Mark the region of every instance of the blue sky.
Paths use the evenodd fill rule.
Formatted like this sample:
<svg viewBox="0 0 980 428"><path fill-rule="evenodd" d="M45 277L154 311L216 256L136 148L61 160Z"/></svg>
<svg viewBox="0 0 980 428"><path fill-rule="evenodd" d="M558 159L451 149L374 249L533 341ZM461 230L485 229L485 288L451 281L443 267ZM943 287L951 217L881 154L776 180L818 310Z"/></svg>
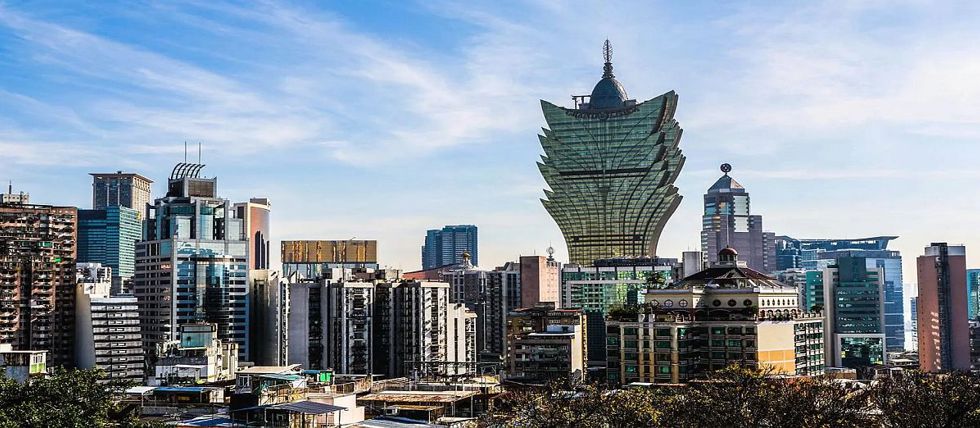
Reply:
<svg viewBox="0 0 980 428"><path fill-rule="evenodd" d="M895 233L906 260L906 282L915 282L914 259L931 240L967 244L971 267L980 265L980 203L977 194L980 129L980 6L965 2L887 1L819 2L621 2L497 1L457 3L433 1L265 2L0 2L0 179L12 181L39 203L90 205L89 172L132 170L154 178L158 196L173 164L183 159L183 141L204 143L205 174L218 176L220 194L235 201L265 195L273 202L273 234L280 239L379 239L382 263L411 270L419 267L419 248L426 228L469 222L481 227L481 260L487 268L553 245L564 258L562 235L539 203L544 184L534 164L541 152L536 135L543 123L538 99L569 105L571 95L588 93L601 74L601 41L612 39L616 74L632 97L642 101L675 89L681 97L676 117L685 130L681 146L688 160L677 184L685 199L660 240L661 257L698 247L702 193L716 179L720 162L734 164L733 176L751 191L753 212L764 215L765 229L798 237L857 237Z"/></svg>

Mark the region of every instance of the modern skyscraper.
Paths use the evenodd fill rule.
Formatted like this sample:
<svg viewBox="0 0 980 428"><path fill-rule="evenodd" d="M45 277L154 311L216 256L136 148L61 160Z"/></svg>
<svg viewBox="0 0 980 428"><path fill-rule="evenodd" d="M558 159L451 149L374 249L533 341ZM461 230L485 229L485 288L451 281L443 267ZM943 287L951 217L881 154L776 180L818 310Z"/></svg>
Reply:
<svg viewBox="0 0 980 428"><path fill-rule="evenodd" d="M269 269L270 243L270 214L271 206L267 198L251 198L249 202L235 203L236 217L243 220L245 224L247 238L250 242L249 255L249 269L258 270Z"/></svg>
<svg viewBox="0 0 980 428"><path fill-rule="evenodd" d="M118 205L111 205L102 209L78 211L78 261L84 263L97 263L110 268L113 274L112 285L112 294L118 294L128 288L125 284L132 278L135 272L135 246L141 239L143 233L138 210Z"/></svg>
<svg viewBox="0 0 980 428"><path fill-rule="evenodd" d="M511 309L528 308L550 302L557 306L560 302L560 276L561 264L552 257L553 249L549 248L549 256L521 256L519 260L520 266L520 303Z"/></svg>
<svg viewBox="0 0 980 428"><path fill-rule="evenodd" d="M766 273L775 272L775 234L763 231L762 216L750 214L750 195L742 185L729 176L732 167L728 164L722 164L721 169L724 174L708 190L704 197L704 207L701 242L707 265L718 263L718 253L727 246L736 249L750 268Z"/></svg>
<svg viewBox="0 0 980 428"><path fill-rule="evenodd" d="M542 203L562 231L569 254L569 263L589 266L594 260L618 257L655 256L661 232L682 199L674 184L685 160L678 145L682 131L674 116L678 98L673 91L641 103L628 97L623 87L615 78L611 61L611 48L607 39L604 49L605 62L602 76L590 95L574 96L574 108L564 108L542 100L541 105L548 126L539 137L544 153L538 166L548 186Z"/></svg>
<svg viewBox="0 0 980 428"><path fill-rule="evenodd" d="M144 213L151 201L151 185L153 181L139 174L118 171L114 173L92 173L93 179L93 202L92 209L97 210L104 209L111 206L121 206L137 210L140 219L143 218Z"/></svg>
<svg viewBox="0 0 980 428"><path fill-rule="evenodd" d="M148 355L152 355L159 344L178 339L180 324L209 323L216 325L218 339L237 343L241 361L250 357L248 292L249 288L247 255L248 251L244 222L235 217L235 209L230 201L218 197L216 193L217 179L198 177L204 165L180 163L174 169L169 179L167 196L157 199L148 212L144 241L136 246L136 273L134 279L134 293L138 300L144 347Z"/></svg>
<svg viewBox="0 0 980 428"><path fill-rule="evenodd" d="M463 253L468 253L472 264L478 267L478 228L473 225L448 225L441 229L428 230L425 238L425 242L422 248L422 259L423 269L429 269L463 262Z"/></svg>
<svg viewBox="0 0 980 428"><path fill-rule="evenodd" d="M792 253L801 261L793 268L802 268L806 270L821 270L833 263L838 257L861 257L867 261L869 269L884 268L885 300L885 329L888 351L902 351L905 347L905 321L903 276L901 255L898 251L886 249L888 244L898 236L884 236L850 239L797 239L786 236L776 237L778 258L788 260L786 255ZM787 269L785 264L780 264L780 269Z"/></svg>
<svg viewBox="0 0 980 428"><path fill-rule="evenodd" d="M835 264L825 269L822 274L824 282L825 344L826 362L828 366L856 368L884 364L886 360L884 268L869 268L866 259L858 257L839 257Z"/></svg>
<svg viewBox="0 0 980 428"><path fill-rule="evenodd" d="M966 251L964 246L950 246L945 243L934 243L925 249L925 254L917 258L918 282L917 319L919 364L922 371L929 372L970 370L969 326L967 317L966 290Z"/></svg>
<svg viewBox="0 0 980 428"><path fill-rule="evenodd" d="M110 297L110 289L114 275L109 267L104 267L97 263L78 263L78 283L76 293L75 320L75 367L86 369L97 368L103 371L108 380L130 380L141 384L144 379L144 353L141 341L137 301L135 297Z"/></svg>
<svg viewBox="0 0 980 428"><path fill-rule="evenodd" d="M889 242L898 238L898 236L880 236L864 238L846 239L798 239L782 235L775 238L777 250L777 270L782 270L794 268L813 269L821 269L827 266L819 264L818 260L832 258L821 253L846 250L879 251L887 250L887 246Z"/></svg>
<svg viewBox="0 0 980 428"><path fill-rule="evenodd" d="M72 207L20 204L0 204L0 344L11 344L14 351L48 350L47 362L51 365L71 365L73 360L74 316L77 209Z"/></svg>
<svg viewBox="0 0 980 428"><path fill-rule="evenodd" d="M967 272L967 292L968 314L968 318L971 320L979 319L980 315L980 269L969 269Z"/></svg>
<svg viewBox="0 0 980 428"><path fill-rule="evenodd" d="M284 279L296 274L302 280L321 278L333 268L340 268L355 269L359 268L378 269L377 246L377 240L287 240L281 242L281 260Z"/></svg>

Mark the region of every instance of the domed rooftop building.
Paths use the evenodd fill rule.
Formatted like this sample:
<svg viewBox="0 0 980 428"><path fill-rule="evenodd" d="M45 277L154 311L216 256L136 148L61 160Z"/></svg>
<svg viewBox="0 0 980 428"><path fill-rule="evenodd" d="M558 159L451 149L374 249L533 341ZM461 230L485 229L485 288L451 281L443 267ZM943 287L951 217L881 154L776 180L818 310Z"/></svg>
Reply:
<svg viewBox="0 0 980 428"><path fill-rule="evenodd" d="M738 260L738 252L729 246L716 254L721 261L664 289L650 289L644 296L644 304L632 311L625 309L610 315L606 320L608 349L607 380L611 383L627 384L633 382L682 383L702 377L709 372L737 364L758 368L768 368L785 375L815 375L824 373L823 313L800 309L798 289L748 267Z"/></svg>

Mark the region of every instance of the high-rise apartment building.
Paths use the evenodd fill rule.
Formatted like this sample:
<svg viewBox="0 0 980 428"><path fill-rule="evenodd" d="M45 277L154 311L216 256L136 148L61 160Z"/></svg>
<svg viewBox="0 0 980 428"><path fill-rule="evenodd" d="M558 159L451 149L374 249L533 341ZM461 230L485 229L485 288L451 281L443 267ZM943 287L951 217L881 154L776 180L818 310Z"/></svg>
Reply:
<svg viewBox="0 0 980 428"><path fill-rule="evenodd" d="M429 374L452 375L471 374L475 372L476 352L476 315L461 304L453 304L449 302L450 284L443 282L405 281L398 283L377 283L375 296L376 302L374 325L377 338L374 344L374 373L385 375L389 378Z"/></svg>
<svg viewBox="0 0 980 428"><path fill-rule="evenodd" d="M520 282L520 301L517 306L512 306L513 309L520 308L527 308L550 302L556 306L560 304L561 264L552 257L553 249L549 248L549 256L520 256L519 261L520 270L519 274Z"/></svg>
<svg viewBox="0 0 980 428"><path fill-rule="evenodd" d="M970 370L970 351L966 296L966 251L964 246L950 246L945 243L934 243L925 249L925 254L917 258L918 287L917 310L918 347L920 370L927 372Z"/></svg>
<svg viewBox="0 0 980 428"><path fill-rule="evenodd" d="M243 221L235 217L235 209L231 202L216 195L217 178L200 178L200 172L204 165L180 163L175 167L169 179L167 196L157 199L147 213L145 239L136 246L136 267L134 279L134 294L139 302L144 348L149 355L162 343L178 339L179 325L195 323L215 324L217 339L237 343L241 361L250 357L249 339L248 274L248 244Z"/></svg>
<svg viewBox="0 0 980 428"><path fill-rule="evenodd" d="M968 317L971 321L980 318L980 269L969 269L967 272L967 293Z"/></svg>
<svg viewBox="0 0 980 428"><path fill-rule="evenodd" d="M869 268L866 259L859 257L839 257L835 264L823 270L823 284L825 323L825 347L827 366L857 368L884 364L886 360L884 268Z"/></svg>
<svg viewBox="0 0 980 428"><path fill-rule="evenodd" d="M245 233L250 243L248 255L249 261L249 269L256 270L265 270L270 268L270 214L271 206L267 198L251 198L249 202L236 203L234 207L236 211L236 217L243 220L246 229Z"/></svg>
<svg viewBox="0 0 980 428"><path fill-rule="evenodd" d="M506 317L509 311L520 307L522 291L521 286L520 265L512 262L491 271L482 270L472 265L465 253L462 263L443 270L441 274L442 281L450 284L450 303L461 304L477 315L475 330L476 334L476 349L479 362L501 362L506 351Z"/></svg>
<svg viewBox="0 0 980 428"><path fill-rule="evenodd" d="M422 250L422 261L423 269L428 269L462 263L464 253L469 254L470 261L473 265L478 266L478 228L473 225L448 225L440 229L428 230Z"/></svg>
<svg viewBox="0 0 980 428"><path fill-rule="evenodd" d="M749 268L768 273L776 271L775 234L763 231L762 215L751 215L750 196L746 189L729 175L731 168L729 164L723 164L721 168L724 174L708 190L704 197L704 206L701 239L701 244L706 260L706 265L718 263L718 253L727 246L736 249Z"/></svg>
<svg viewBox="0 0 980 428"><path fill-rule="evenodd" d="M299 279L314 279L321 278L333 268L360 269L378 269L377 240L352 240L287 240L281 242L281 260L284 279L296 274Z"/></svg>
<svg viewBox="0 0 980 428"><path fill-rule="evenodd" d="M298 280L294 274L289 285L290 304L288 316L289 343L288 364L299 364L308 369L331 369L344 374L372 374L390 377L398 377L412 374L425 375L427 370L444 375L472 373L476 362L476 314L461 304L449 303L450 284L439 282L393 282L356 278L351 269L332 268L319 280Z"/></svg>
<svg viewBox="0 0 980 428"><path fill-rule="evenodd" d="M78 261L85 263L98 263L112 269L112 293L116 295L128 290L128 284L135 272L135 248L142 236L142 226L138 210L118 205L110 205L102 209L92 210L78 210Z"/></svg>
<svg viewBox="0 0 980 428"><path fill-rule="evenodd" d="M323 279L297 282L289 284L290 303L289 318L289 364L300 364L305 368L314 370L331 369L344 374L371 374L374 367L374 338L375 283L350 280L350 271L340 268L332 268Z"/></svg>
<svg viewBox="0 0 980 428"><path fill-rule="evenodd" d="M607 321L607 339L602 342L607 351L606 376L611 384L626 384L634 382L683 383L736 363L758 368L769 368L788 375L816 375L824 372L822 313L799 310L798 293L795 287L780 282L739 262L737 252L728 247L719 254L719 263L662 289L648 290L643 305L613 312Z"/></svg>
<svg viewBox="0 0 980 428"><path fill-rule="evenodd" d="M13 351L48 350L47 361L50 365L71 365L73 357L76 244L77 232L77 208L13 203L0 205L0 344L10 344Z"/></svg>
<svg viewBox="0 0 980 428"><path fill-rule="evenodd" d="M548 186L542 203L562 232L568 250L570 263L589 266L594 260L620 257L651 257L656 255L657 245L664 226L682 199L674 185L685 160L679 146L682 131L674 116L679 96L671 91L642 103L630 98L613 73L610 44L607 39L604 49L604 64L602 77L589 95L573 96L575 104L572 108L564 108L542 100L541 105L547 126L539 137L544 153L538 167Z"/></svg>
<svg viewBox="0 0 980 428"><path fill-rule="evenodd" d="M506 363L507 377L519 382L544 382L562 379L576 381L584 379L586 368L587 339L585 314L580 310L568 310L556 309L553 303L547 302L541 305L520 309L510 312L507 322L507 354Z"/></svg>
<svg viewBox="0 0 980 428"><path fill-rule="evenodd" d="M99 210L112 206L121 206L137 210L138 216L141 220L151 200L151 185L153 181L139 174L118 171L114 173L94 173L90 174L93 178L93 200L92 209Z"/></svg>
<svg viewBox="0 0 980 428"><path fill-rule="evenodd" d="M110 267L104 267L97 263L78 263L75 311L75 364L77 368L88 369L96 368L103 371L107 380L128 380L141 384L144 379L144 353L140 334L139 313L136 298L129 296L110 296L113 274Z"/></svg>

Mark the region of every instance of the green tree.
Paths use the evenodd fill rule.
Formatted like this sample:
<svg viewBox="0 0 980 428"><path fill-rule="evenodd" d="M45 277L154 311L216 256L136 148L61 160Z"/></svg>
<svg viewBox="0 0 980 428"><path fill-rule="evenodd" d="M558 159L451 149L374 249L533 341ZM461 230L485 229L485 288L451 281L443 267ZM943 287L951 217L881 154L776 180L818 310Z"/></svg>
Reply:
<svg viewBox="0 0 980 428"><path fill-rule="evenodd" d="M115 426L141 426L133 414L120 414L115 393L130 385L124 382L114 381L99 383L103 373L95 370L67 370L56 367L48 377L33 379L21 385L10 379L0 376L0 427L92 427Z"/></svg>
<svg viewBox="0 0 980 428"><path fill-rule="evenodd" d="M945 427L980 427L980 374L954 373L934 375L917 372L905 372L899 377L884 379L878 382L873 389L872 394L874 404L880 411L882 427L910 427L914 426Z"/></svg>

